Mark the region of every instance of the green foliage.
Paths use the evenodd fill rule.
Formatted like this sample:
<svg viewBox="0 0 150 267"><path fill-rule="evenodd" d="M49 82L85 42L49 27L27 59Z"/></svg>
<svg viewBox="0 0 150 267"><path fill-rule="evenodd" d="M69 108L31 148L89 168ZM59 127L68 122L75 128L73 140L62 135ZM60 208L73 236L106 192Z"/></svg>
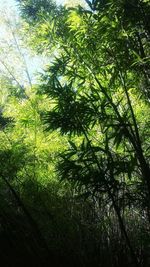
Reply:
<svg viewBox="0 0 150 267"><path fill-rule="evenodd" d="M23 71L21 77L13 71L13 65L6 64L2 61L5 71L0 78L0 158L1 162L0 173L0 234L4 239L4 250L11 256L11 248L6 236L14 248L12 252L15 266L21 266L28 255L26 266L33 262L33 266L47 266L51 262L55 266L96 266L132 266L149 267L149 242L150 202L149 131L149 16L150 6L148 1L131 0L85 1L87 5L71 6L58 6L52 1L19 0L18 2L24 20L20 34L27 33L27 42L36 53L45 53L48 65L41 75L40 79L33 83L24 57L16 40L19 53L16 58L22 59ZM28 81L23 83L25 73ZM15 254L19 260L16 264ZM7 266L7 259L3 256L5 261Z"/></svg>
<svg viewBox="0 0 150 267"><path fill-rule="evenodd" d="M121 214L123 210L132 204L136 208L140 206L141 192L144 199L148 201L144 208L148 210L147 216L149 217L150 204L149 157L145 152L148 148L144 132L147 125L149 102L149 66L147 61L149 53L149 31L147 25L149 13L149 5L144 2L134 1L130 3L126 1L114 1L104 2L94 1L89 4L91 10L85 10L80 7L73 9L64 12L65 23L64 32L60 24L55 25L58 29L52 34L59 44L58 54L43 77L43 86L45 91L55 103L53 109L48 112L45 117L49 129L59 129L62 134L69 135L71 148L62 154L58 167L59 175L64 180L73 181L77 187L93 195L100 193L108 197L110 206L112 205L118 217L119 224L129 248L134 262L138 265L136 257L126 231ZM74 136L82 136L83 142L74 142ZM139 101L144 108L140 109L138 105ZM57 37L60 28L63 33ZM146 111L144 117L140 117L144 110Z"/></svg>

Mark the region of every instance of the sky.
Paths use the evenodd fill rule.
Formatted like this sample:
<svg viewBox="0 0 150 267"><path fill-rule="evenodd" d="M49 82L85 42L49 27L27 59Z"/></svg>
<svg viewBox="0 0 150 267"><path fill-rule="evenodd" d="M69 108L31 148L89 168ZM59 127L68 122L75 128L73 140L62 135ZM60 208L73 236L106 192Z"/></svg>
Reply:
<svg viewBox="0 0 150 267"><path fill-rule="evenodd" d="M5 5L7 5L11 7L15 8L16 4L16 1L14 0L7 0L3 1L5 0L0 0L0 8L4 6ZM60 4L64 2L64 0L56 0L57 3Z"/></svg>
<svg viewBox="0 0 150 267"><path fill-rule="evenodd" d="M13 70L11 71L18 73L21 71L21 61L17 60L17 55L16 58L16 62L14 59L14 52L12 52L12 55L10 54L5 50L6 46L5 44L11 45L11 36L10 31L4 28L2 21L2 17L5 17L4 13L6 10L6 14L10 16L10 21L12 15L12 21L14 20L13 16L14 14L16 18L18 14L19 14L17 5L17 1L13 0L0 0L0 10L1 14L0 19L0 66L0 73L6 70L2 62L3 61L8 66L12 66ZM47 60L46 59L48 58L44 58L43 55L39 56L34 56L31 54L30 56L30 50L27 49L29 48L25 48L25 53L23 52L26 63L27 66L30 74L33 81L36 81L37 79L36 73L41 72L45 68ZM64 4L62 3L66 1L64 0L55 0L57 4ZM23 80L22 78L22 74L20 75L19 75L21 80ZM5 51L6 52L1 52L1 51Z"/></svg>
<svg viewBox="0 0 150 267"><path fill-rule="evenodd" d="M3 71L4 71L4 67L2 63L1 64L1 60L5 62L9 66L13 64L14 65L13 69L14 73L16 70L16 74L20 69L21 68L21 64L20 62L19 66L17 62L14 62L14 56L12 52L12 60L10 55L6 53L8 52L2 53L1 52L3 45L5 49L5 43L11 43L11 37L9 31L7 31L4 27L2 22L1 19L4 15L4 13L2 14L3 9L8 14L15 14L15 17L18 13L18 10L16 1L14 0L0 0L0 10L1 14L0 21L0 33L1 31L0 38L0 74L2 70ZM25 56L26 63L28 67L30 73L34 81L34 77L36 80L36 76L35 73L37 72L41 72L45 65L45 60L42 55L41 59L40 56L31 56L31 58L28 54L30 53L24 53L28 55ZM60 4L64 2L64 0L56 0L57 3ZM7 61L7 56L10 59L8 60ZM18 70L17 68L18 65Z"/></svg>
<svg viewBox="0 0 150 267"><path fill-rule="evenodd" d="M11 8L16 9L16 1L14 0L7 0L3 1L5 0L0 0L0 9L1 9L6 6L7 7L11 7L9 8L13 7Z"/></svg>

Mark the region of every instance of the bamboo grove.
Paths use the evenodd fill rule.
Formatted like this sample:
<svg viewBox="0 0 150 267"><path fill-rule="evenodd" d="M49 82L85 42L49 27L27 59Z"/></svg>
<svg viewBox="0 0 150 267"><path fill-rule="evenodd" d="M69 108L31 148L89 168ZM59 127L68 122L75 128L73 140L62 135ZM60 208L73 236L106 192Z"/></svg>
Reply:
<svg viewBox="0 0 150 267"><path fill-rule="evenodd" d="M0 75L1 113L0 123L1 127L0 137L1 141L0 150L1 168L0 166L1 187L0 236L1 256L5 266L75 266L114 267L125 266L148 267L150 263L150 128L149 106L150 100L150 2L146 0L116 0L68 1L61 5L50 0L17 0L20 19L14 31L8 18L7 25L11 31L14 43L11 47L16 47L14 59L19 60L19 64L22 68L21 76L15 73L12 62L5 62L6 47L3 51L4 58L0 62L3 67ZM43 58L46 63L39 75L32 81L22 46L30 50L38 57ZM10 261L5 255L10 255Z"/></svg>

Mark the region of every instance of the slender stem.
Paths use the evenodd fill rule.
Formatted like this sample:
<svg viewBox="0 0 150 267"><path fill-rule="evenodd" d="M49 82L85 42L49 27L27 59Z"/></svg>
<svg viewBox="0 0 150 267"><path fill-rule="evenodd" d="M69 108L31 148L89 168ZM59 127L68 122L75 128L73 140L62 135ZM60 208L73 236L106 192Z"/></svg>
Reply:
<svg viewBox="0 0 150 267"><path fill-rule="evenodd" d="M33 218L29 211L26 207L21 199L17 193L9 182L5 177L1 175L1 177L6 184L9 189L14 197L18 204L21 208L26 216L30 225L31 225L33 231L36 235L37 239L39 239L39 244L43 245L43 246L47 251L48 253L49 251L49 249L45 240L41 233L41 231L39 229L37 224Z"/></svg>
<svg viewBox="0 0 150 267"><path fill-rule="evenodd" d="M131 254L131 256L136 267L140 266L139 265L137 258L133 249L129 238L121 215L120 210L115 200L108 183L106 179L105 180L105 184L108 194L112 201L114 209L118 218L118 220L121 232L122 232L126 241L126 242ZM92 153L96 163L99 170L100 172L101 170L101 168L99 162L95 153L92 146L87 133L83 126L81 125L84 136L85 136L86 139L90 147ZM108 146L107 144L107 149L108 159L109 159L111 154L109 150ZM110 175L114 176L113 171L111 171ZM79 123L81 124L80 121L78 118Z"/></svg>

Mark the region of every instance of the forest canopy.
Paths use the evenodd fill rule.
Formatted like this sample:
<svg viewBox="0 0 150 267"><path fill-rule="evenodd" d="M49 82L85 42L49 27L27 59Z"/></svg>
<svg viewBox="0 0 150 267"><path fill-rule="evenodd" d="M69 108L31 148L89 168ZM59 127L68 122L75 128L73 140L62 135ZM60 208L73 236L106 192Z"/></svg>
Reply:
<svg viewBox="0 0 150 267"><path fill-rule="evenodd" d="M19 12L17 19L11 20L11 16L5 15L1 19L11 37L1 42L0 55L0 138L1 142L0 149L1 164L0 169L0 204L1 208L0 215L0 254L5 266L31 266L114 267L127 266L148 267L150 263L150 111L150 2L146 0L119 0L65 1L61 4L51 0L16 0ZM38 73L34 74L33 68L38 69Z"/></svg>

